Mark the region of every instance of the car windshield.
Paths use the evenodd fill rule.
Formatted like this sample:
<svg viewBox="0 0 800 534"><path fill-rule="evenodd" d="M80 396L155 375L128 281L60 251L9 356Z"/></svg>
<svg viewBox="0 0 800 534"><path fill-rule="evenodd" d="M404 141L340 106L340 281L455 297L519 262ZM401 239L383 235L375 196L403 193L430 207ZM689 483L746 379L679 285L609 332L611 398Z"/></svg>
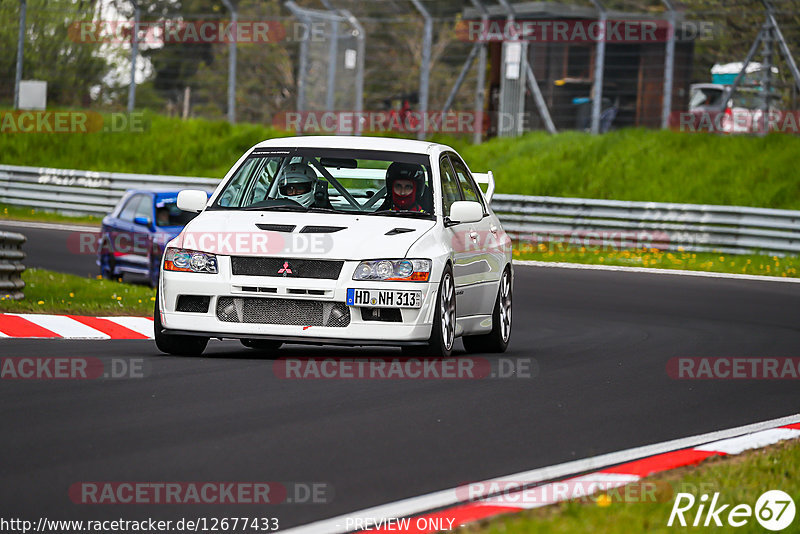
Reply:
<svg viewBox="0 0 800 534"><path fill-rule="evenodd" d="M708 88L710 87L698 88L691 88L691 94L689 106L690 110L708 107L720 107L722 103L723 93L723 88Z"/></svg>
<svg viewBox="0 0 800 534"><path fill-rule="evenodd" d="M211 209L226 209L345 213L353 214L386 215L428 218L434 216L432 175L427 156L420 154L364 150L336 149L295 148L291 149L257 149L242 163L217 197Z"/></svg>

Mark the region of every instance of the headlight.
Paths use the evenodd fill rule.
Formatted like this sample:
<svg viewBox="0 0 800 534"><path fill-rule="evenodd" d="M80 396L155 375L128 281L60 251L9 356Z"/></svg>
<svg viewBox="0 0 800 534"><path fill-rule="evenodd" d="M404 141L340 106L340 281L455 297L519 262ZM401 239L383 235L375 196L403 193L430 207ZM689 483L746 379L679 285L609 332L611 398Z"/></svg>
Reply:
<svg viewBox="0 0 800 534"><path fill-rule="evenodd" d="M208 273L214 274L218 273L216 256L212 254L182 249L172 248L168 248L165 254L164 261L164 270L171 271L193 272Z"/></svg>
<svg viewBox="0 0 800 534"><path fill-rule="evenodd" d="M353 276L353 280L374 280L407 281L426 282L429 278L431 267L431 260L425 259L386 259L384 260L378 260L362 261L356 268Z"/></svg>

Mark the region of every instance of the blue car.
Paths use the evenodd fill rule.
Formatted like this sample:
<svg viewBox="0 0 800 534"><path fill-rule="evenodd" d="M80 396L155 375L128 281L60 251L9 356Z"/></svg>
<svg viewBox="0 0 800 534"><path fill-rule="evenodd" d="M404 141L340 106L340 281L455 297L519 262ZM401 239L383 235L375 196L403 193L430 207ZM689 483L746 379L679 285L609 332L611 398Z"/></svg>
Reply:
<svg viewBox="0 0 800 534"><path fill-rule="evenodd" d="M181 211L177 206L177 191L161 192L138 190L131 190L126 193L110 214L104 217L98 245L98 255L97 264L103 277L109 279L117 279L127 275L137 279L144 279L153 287L157 286L160 264L165 244L179 234L183 228L197 214Z"/></svg>

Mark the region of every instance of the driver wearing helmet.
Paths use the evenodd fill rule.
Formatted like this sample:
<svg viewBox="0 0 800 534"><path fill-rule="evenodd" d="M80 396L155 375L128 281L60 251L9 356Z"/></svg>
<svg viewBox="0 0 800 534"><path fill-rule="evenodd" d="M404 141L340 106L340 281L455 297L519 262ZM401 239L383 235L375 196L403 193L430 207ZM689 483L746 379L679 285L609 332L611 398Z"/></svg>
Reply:
<svg viewBox="0 0 800 534"><path fill-rule="evenodd" d="M391 199L391 211L403 211L426 212L419 203L422 197L425 179L422 169L419 165L397 162L393 162L387 170L386 179L386 186L388 194Z"/></svg>
<svg viewBox="0 0 800 534"><path fill-rule="evenodd" d="M285 168L278 179L276 198L285 198L297 202L307 208L313 204L315 187L318 179L316 174L310 166L304 163L292 163Z"/></svg>

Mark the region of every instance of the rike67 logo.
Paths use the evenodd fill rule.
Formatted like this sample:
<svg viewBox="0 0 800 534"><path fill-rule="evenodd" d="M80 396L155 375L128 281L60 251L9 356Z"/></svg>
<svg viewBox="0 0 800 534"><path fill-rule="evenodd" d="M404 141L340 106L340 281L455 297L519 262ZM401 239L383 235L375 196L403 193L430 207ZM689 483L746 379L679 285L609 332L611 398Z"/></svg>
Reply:
<svg viewBox="0 0 800 534"><path fill-rule="evenodd" d="M762 494L757 500L754 508L747 504L741 504L733 505L721 502L719 492L715 492L710 499L708 494L702 494L698 500L691 493L678 493L671 511L667 524L670 528L677 520L677 524L683 527L689 526L696 527L721 527L725 525L736 528L746 525L754 516L758 523L764 528L771 531L782 531L792 524L796 513L795 503L788 494L780 490L769 490Z"/></svg>

